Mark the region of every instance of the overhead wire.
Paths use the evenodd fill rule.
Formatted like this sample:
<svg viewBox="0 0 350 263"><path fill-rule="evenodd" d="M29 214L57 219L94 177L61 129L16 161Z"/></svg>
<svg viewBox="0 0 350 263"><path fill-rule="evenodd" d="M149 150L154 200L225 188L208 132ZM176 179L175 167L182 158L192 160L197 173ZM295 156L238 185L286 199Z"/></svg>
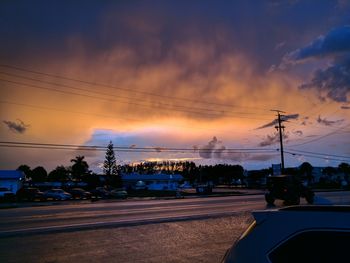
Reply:
<svg viewBox="0 0 350 263"><path fill-rule="evenodd" d="M332 158L324 156L313 155L309 154L295 153L297 152L284 151L284 152L293 156L309 157L312 158L327 160L343 162L346 162L350 160L350 158L346 159L348 158L338 159L340 158L333 158L332 156Z"/></svg>
<svg viewBox="0 0 350 263"><path fill-rule="evenodd" d="M78 93L70 91L66 91L58 89L45 87L40 86L27 83L24 83L16 81L0 78L0 81L2 81L18 85L21 85L34 88L51 91L57 92L59 93L85 97L93 99L114 102L118 102L126 104L131 105L150 108L155 108L156 105L149 105L132 102L129 101L127 102L116 99L100 97L90 95L86 94ZM222 117L222 116L241 119L267 120L265 119L260 118L256 118L241 116L237 116L224 113L226 112L210 113L206 113L198 111L186 110L177 109L179 108L179 106L177 106L167 105L162 103L158 103L158 105L158 106L165 107L169 107L167 108L162 108L162 110L170 111L174 111L187 113L200 115L204 115L216 117ZM190 108L188 107L181 107L182 108Z"/></svg>
<svg viewBox="0 0 350 263"><path fill-rule="evenodd" d="M0 104L6 104L19 106L33 108L41 110L47 110L52 111L63 112L73 114L77 114L89 116L95 116L104 118L124 120L135 122L144 122L145 120L138 119L132 118L127 118L123 116L113 116L101 114L92 113L77 111L73 111L55 108L29 104L20 103L8 101L4 101L0 100ZM181 128L193 129L202 130L214 131L219 133L223 133L225 132L217 129L206 128L194 126L177 125L173 124L159 124L159 125L172 127Z"/></svg>
<svg viewBox="0 0 350 263"><path fill-rule="evenodd" d="M51 91L57 92L59 93L72 95L86 97L91 99L107 101L112 102L118 102L125 103L125 104L149 108L153 106L151 105L146 105L134 102L127 102L121 101L117 99L114 99L99 97L86 94L78 93L70 91L66 91L58 89L45 87L40 86L27 83L24 83L16 81L4 79L0 78L0 81L2 81L14 84L21 85L34 88ZM171 109L167 108L169 109L164 109L162 110L167 110L183 112L187 113L198 114L202 115L204 114L201 112L194 111L175 109ZM218 114L205 113L204 115L214 116L218 116Z"/></svg>
<svg viewBox="0 0 350 263"><path fill-rule="evenodd" d="M10 65L0 64L0 67L17 70L20 71L39 75L48 76L54 78L60 79L77 82L89 85L96 86L100 86L108 88L115 89L128 92L132 92L150 96L175 100L186 101L193 103L197 103L216 106L227 107L248 108L252 109L259 110L267 111L268 110L256 107L252 107L226 104L200 100L196 100L187 98L182 98L173 96L169 96L151 92L132 89L126 88L117 87L117 86L100 83L97 83L70 77L57 75L49 73L46 73L38 71Z"/></svg>
<svg viewBox="0 0 350 263"><path fill-rule="evenodd" d="M16 74L0 71L0 74L23 79L56 86L63 87L79 91L87 92L99 95L111 97L115 97L115 94L107 93L99 91L81 88L70 86L72 85L67 85L65 84L42 80ZM157 102L159 107L159 105L163 106L180 108L192 110L196 110L214 112L221 114L227 112L239 114L243 114L248 115L253 113L243 112L234 112L230 110L221 110L206 108L193 107L189 107L181 105L174 104L174 105L170 104L162 103ZM133 97L133 98L125 96L118 95L117 98L120 99L134 100L136 99L139 101L143 101L144 99L137 98ZM146 105L144 106L150 107L150 105ZM127 103L122 101L121 101L123 103ZM266 115L268 114L263 114Z"/></svg>
<svg viewBox="0 0 350 263"><path fill-rule="evenodd" d="M308 154L323 156L328 157L326 156L330 157L345 158L346 158L350 159L350 156L338 155L331 154L327 153L314 152L310 151L299 150L293 149L286 149L293 152L297 152L303 154L303 153Z"/></svg>
<svg viewBox="0 0 350 263"><path fill-rule="evenodd" d="M63 144L44 143L24 142L4 141L0 141L0 147L6 147L29 148L38 148L53 149L76 150L86 150L90 151L99 150L105 151L108 146L94 145L85 145ZM201 152L205 153L210 152L214 152L216 149L206 147L198 148L186 148L166 147L162 146L142 147L119 146L115 146L112 148L118 151L135 152L139 151L144 152L185 152L190 153ZM228 148L221 151L228 153L252 153L275 152L277 149L246 148Z"/></svg>
<svg viewBox="0 0 350 263"><path fill-rule="evenodd" d="M297 144L289 145L289 147L294 147L301 146L306 144L313 143L313 142L321 140L327 137L331 136L335 134L337 134L337 132L341 131L346 128L350 127L350 124L347 125L340 128L335 131L329 133L308 141Z"/></svg>

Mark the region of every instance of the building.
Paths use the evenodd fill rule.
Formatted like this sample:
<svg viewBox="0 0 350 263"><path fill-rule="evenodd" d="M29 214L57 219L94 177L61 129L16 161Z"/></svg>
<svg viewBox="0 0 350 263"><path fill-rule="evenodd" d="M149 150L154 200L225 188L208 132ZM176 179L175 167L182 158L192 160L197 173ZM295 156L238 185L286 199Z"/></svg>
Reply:
<svg viewBox="0 0 350 263"><path fill-rule="evenodd" d="M0 187L3 187L9 189L12 193L16 194L18 190L22 188L25 177L24 173L22 171L12 170L0 170Z"/></svg>
<svg viewBox="0 0 350 263"><path fill-rule="evenodd" d="M179 187L180 183L184 180L182 176L178 174L162 174L164 173L156 174L144 174L132 173L130 174L123 174L122 179L124 187L129 188L136 188L143 189L141 188L152 190L175 190Z"/></svg>
<svg viewBox="0 0 350 263"><path fill-rule="evenodd" d="M272 175L277 176L282 174L282 171L281 164L272 164Z"/></svg>

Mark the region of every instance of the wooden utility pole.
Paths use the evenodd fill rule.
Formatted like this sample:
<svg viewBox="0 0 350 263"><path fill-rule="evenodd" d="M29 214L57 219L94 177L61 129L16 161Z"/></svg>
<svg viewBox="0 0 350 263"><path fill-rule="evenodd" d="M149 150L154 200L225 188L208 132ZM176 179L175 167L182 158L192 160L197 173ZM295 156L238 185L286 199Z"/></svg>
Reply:
<svg viewBox="0 0 350 263"><path fill-rule="evenodd" d="M284 131L285 126L282 125L283 120L281 120L281 113L285 113L285 112L278 110L271 110L277 112L278 122L278 126L275 126L278 132L279 130L280 145L281 163L281 172L283 175L284 171L284 156L283 145L283 141L282 128Z"/></svg>

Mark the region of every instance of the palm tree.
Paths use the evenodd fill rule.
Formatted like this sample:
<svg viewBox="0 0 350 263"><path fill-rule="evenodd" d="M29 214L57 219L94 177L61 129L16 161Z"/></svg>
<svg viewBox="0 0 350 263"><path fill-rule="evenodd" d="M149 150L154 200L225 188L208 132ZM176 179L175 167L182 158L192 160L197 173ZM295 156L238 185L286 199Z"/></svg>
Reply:
<svg viewBox="0 0 350 263"><path fill-rule="evenodd" d="M82 156L76 156L75 159L71 159L71 162L74 163L71 168L72 170L72 176L74 179L81 180L83 176L89 173L89 166L85 160L83 159L86 157Z"/></svg>

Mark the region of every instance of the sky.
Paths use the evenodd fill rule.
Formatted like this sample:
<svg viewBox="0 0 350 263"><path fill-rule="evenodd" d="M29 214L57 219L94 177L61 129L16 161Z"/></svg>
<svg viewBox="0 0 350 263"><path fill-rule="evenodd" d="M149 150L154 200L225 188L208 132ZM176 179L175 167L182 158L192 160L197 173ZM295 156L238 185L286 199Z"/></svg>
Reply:
<svg viewBox="0 0 350 263"><path fill-rule="evenodd" d="M342 0L288 1L267 0L263 1L198 1L27 1L13 0L0 2L0 165L0 169L15 169L23 163L32 167L43 166L49 171L59 165L68 166L75 156L83 154L94 172L102 172L100 166L104 159L104 147L113 142L119 164L156 160L187 160L202 164L240 164L246 169L268 168L281 162L279 138L276 128L276 110L282 111L284 154L286 167L295 167L306 161L315 166L335 166L350 161L350 2ZM99 146L98 150L88 150L83 146ZM47 150L47 144L55 146Z"/></svg>

